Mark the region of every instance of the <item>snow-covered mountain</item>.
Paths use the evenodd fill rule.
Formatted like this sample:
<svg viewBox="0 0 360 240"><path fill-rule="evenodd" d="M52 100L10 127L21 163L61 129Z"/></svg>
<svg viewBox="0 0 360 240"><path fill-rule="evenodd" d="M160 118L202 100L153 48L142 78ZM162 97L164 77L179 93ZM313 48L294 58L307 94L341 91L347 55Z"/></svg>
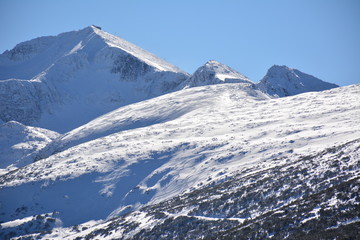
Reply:
<svg viewBox="0 0 360 240"><path fill-rule="evenodd" d="M298 70L290 68L286 66L282 66L274 65L269 69L267 73L263 78L257 85L257 87L266 93L273 96L283 97L288 96L292 96L298 94L307 92L328 90L329 89L338 87L338 85L330 83L325 82L319 79L308 74L306 74Z"/></svg>
<svg viewBox="0 0 360 240"><path fill-rule="evenodd" d="M0 120L5 122L13 120L28 125L36 126L64 133L82 125L101 115L125 105L141 101L180 89L222 83L240 83L252 85L273 96L288 96L310 91L320 91L337 86L326 83L300 71L283 66L273 66L260 83L255 86L253 82L238 72L218 62L212 60L203 65L191 76L178 68L129 42L105 32L94 25L81 30L63 33L56 36L42 37L18 44L12 50L6 51L0 55Z"/></svg>
<svg viewBox="0 0 360 240"><path fill-rule="evenodd" d="M266 95L250 86L239 83L190 88L124 107L96 119L84 126L62 136L57 153L0 177L1 221L3 221L2 228L10 229L32 221L37 221L37 216L53 213L58 223L62 222L62 226L67 227L93 220L98 220L115 217L135 210L139 211L143 205L151 206L173 198L178 203L153 218L151 214L132 212L129 216L139 219L128 226L121 218L109 224L117 230L107 232L114 238L111 234L121 230L121 236L132 237L126 234L138 226L156 226L161 227L165 220L162 216L169 213L173 220L197 206L192 204L185 208L181 207L183 203L175 198L181 194L189 194L196 199L201 196L196 191L204 186L215 186L228 179L234 178L238 172L241 179L249 174L272 168L277 171L279 166L284 166L280 172L297 169L287 165L301 159L307 164L305 155L316 155L320 151L358 139L360 132L360 84L321 92L307 93L291 97L271 99ZM338 175L359 176L358 152L359 148L355 146L348 151L351 160L346 168L341 167L335 171ZM207 223L215 221L234 221L224 211L219 213L206 212L206 206L204 210L196 212L196 218ZM301 198L301 190L298 194L292 195L274 208L268 205L269 210L282 207ZM319 165L319 171L308 171L305 178L318 177L320 172L328 168L314 158L315 164ZM225 192L216 191L206 198L213 201L222 197ZM239 224L245 219L252 220L251 215L235 215L235 219L240 216ZM252 187L252 191L260 192L264 185L260 184ZM85 229L91 222L84 225L83 238L93 231ZM296 188L295 178L284 191ZM269 187L269 193L277 195L278 189ZM330 165L335 164L336 158L327 158ZM59 234L57 238L65 238L68 230L64 229L64 235ZM239 186L245 186L255 180L247 180ZM94 230L93 239L103 232ZM320 193L321 189L313 188L312 194ZM229 200L227 209L231 209L233 200ZM297 184L314 184L311 182L301 181ZM271 178L269 174L264 173L263 178ZM256 216L264 216L259 209ZM11 223L16 219L20 219L16 225ZM276 176L281 179L282 175L277 172ZM276 160L282 161L278 166ZM180 209L174 212L170 209Z"/></svg>
<svg viewBox="0 0 360 240"><path fill-rule="evenodd" d="M188 111L188 107L174 103L171 101L162 101L163 98L158 98L156 104L151 101L145 101L140 104L136 104L116 110L111 113L65 134L61 138L57 139L40 151L37 157L38 160L49 156L54 153L59 152L78 144L124 130L147 126L150 124L160 123L180 116ZM250 98L268 99L267 94L262 93L256 88L254 83L239 73L227 66L213 60L200 67L191 77L179 85L179 89L202 86L230 83L242 83L233 87L241 92L245 91ZM208 106L208 99L203 100L199 98L189 99L186 104L190 106L190 104L195 108L202 105ZM181 95L184 93L177 93ZM240 95L245 93L239 93ZM118 119L115 121L111 120Z"/></svg>
<svg viewBox="0 0 360 240"><path fill-rule="evenodd" d="M238 72L214 60L207 62L190 75L148 52L95 26L91 26L84 29L49 37L42 37L18 44L15 48L0 55L0 239L256 239L346 238L351 239L358 238L360 209L359 181L360 177L360 85L338 87L286 66L273 66L257 85Z"/></svg>
<svg viewBox="0 0 360 240"><path fill-rule="evenodd" d="M34 153L35 153L41 149L50 142L59 136L59 134L55 132L48 130L34 127L26 126L20 123L14 121L10 121L6 123L0 124L0 175L4 174L7 172L26 165L33 162L35 157Z"/></svg>
<svg viewBox="0 0 360 240"><path fill-rule="evenodd" d="M29 125L34 125L60 132L65 132L73 129L103 114L122 106L164 94L172 91L190 75L150 53L120 38L105 32L94 26L90 26L82 30L64 33L57 36L42 37L18 44L15 48L0 55L0 120L7 121L14 120Z"/></svg>
<svg viewBox="0 0 360 240"><path fill-rule="evenodd" d="M254 84L252 81L238 72L225 65L214 60L210 60L202 66L197 69L192 76L188 78L185 82L180 85L180 88L189 87L193 87L209 85L225 83L235 83Z"/></svg>

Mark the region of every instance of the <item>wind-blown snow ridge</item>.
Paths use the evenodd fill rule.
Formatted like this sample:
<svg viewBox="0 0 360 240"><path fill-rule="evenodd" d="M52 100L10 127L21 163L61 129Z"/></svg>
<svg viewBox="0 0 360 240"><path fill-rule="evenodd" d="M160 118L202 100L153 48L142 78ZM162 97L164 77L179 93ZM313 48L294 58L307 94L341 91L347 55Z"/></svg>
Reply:
<svg viewBox="0 0 360 240"><path fill-rule="evenodd" d="M153 54L127 41L121 38L108 33L96 27L92 26L89 28L92 28L94 32L95 33L102 37L106 42L108 44L113 47L119 48L123 50L137 58L141 59L147 63L148 64L162 71L180 72L186 74L185 72L181 70L177 67L167 62Z"/></svg>

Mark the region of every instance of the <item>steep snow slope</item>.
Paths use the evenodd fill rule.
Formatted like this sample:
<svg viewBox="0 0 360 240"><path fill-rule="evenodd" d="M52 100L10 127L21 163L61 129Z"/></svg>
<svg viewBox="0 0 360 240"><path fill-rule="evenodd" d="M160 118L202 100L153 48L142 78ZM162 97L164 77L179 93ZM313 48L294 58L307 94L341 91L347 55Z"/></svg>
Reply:
<svg viewBox="0 0 360 240"><path fill-rule="evenodd" d="M210 85L214 84L227 83L243 83L254 84L250 80L238 72L225 65L218 62L214 60L210 60L202 66L198 68L192 76L183 83L181 84L181 88L188 87L192 87Z"/></svg>
<svg viewBox="0 0 360 240"><path fill-rule="evenodd" d="M183 81L188 78L188 74L150 53L120 38L107 33L95 27L91 26L81 30L61 34L57 36L39 38L19 44L15 48L0 55L0 99L2 103L0 107L0 118L4 121L15 120L28 125L30 124L62 132L71 130L105 113L124 105L157 96L172 91Z"/></svg>
<svg viewBox="0 0 360 240"><path fill-rule="evenodd" d="M55 132L49 130L33 127L29 127L14 121L10 121L6 123L0 124L0 175L7 173L7 172L26 165L34 161L34 157L33 153L44 147L47 144L60 135Z"/></svg>
<svg viewBox="0 0 360 240"><path fill-rule="evenodd" d="M157 203L216 180L232 176L236 171L260 162L280 157L285 157L295 154L307 154L358 138L360 131L360 84L317 93L307 93L287 98L271 99L246 84L221 84L187 89L126 107L105 115L70 133L62 139L72 147L58 153L0 177L1 221L5 222L20 218L56 211L64 226L69 226L90 220L111 217L140 207L144 204Z"/></svg>
<svg viewBox="0 0 360 240"><path fill-rule="evenodd" d="M290 68L286 66L282 66L274 65L269 69L267 73L264 77L257 85L258 88L272 96L277 96L281 97L290 96L306 92L319 91L327 90L329 89L338 87L338 85L325 82L319 79L295 69Z"/></svg>

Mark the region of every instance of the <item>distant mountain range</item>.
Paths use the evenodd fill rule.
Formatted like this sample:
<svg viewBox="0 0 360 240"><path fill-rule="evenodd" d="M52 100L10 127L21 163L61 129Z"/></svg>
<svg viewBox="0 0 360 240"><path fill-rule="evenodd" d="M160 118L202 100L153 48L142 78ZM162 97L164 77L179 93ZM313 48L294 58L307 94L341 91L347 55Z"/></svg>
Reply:
<svg viewBox="0 0 360 240"><path fill-rule="evenodd" d="M18 44L15 48L0 55L0 239L7 239L356 239L360 230L360 194L360 84L342 87L321 80L292 68L274 65L259 83L255 83L240 73L214 60L208 61L191 75L138 47L95 26L91 26L81 30L65 33L52 37L43 37Z"/></svg>

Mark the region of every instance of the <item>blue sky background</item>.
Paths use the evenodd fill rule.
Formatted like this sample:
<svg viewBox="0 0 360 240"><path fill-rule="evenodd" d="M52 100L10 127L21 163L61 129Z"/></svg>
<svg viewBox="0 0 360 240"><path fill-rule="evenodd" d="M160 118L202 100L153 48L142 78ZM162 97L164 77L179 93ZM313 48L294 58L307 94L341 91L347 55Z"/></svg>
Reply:
<svg viewBox="0 0 360 240"><path fill-rule="evenodd" d="M179 1L159 0L66 0L59 1L44 0L0 0L0 52L13 48L16 44L39 36L54 35L68 31L81 29L92 24L101 26L103 30L123 38L153 53L192 74L201 65L207 61L213 59L226 64L257 82L264 76L268 68L275 64L290 66L329 82L333 82L342 86L360 82L360 0L222 0L183 0Z"/></svg>

